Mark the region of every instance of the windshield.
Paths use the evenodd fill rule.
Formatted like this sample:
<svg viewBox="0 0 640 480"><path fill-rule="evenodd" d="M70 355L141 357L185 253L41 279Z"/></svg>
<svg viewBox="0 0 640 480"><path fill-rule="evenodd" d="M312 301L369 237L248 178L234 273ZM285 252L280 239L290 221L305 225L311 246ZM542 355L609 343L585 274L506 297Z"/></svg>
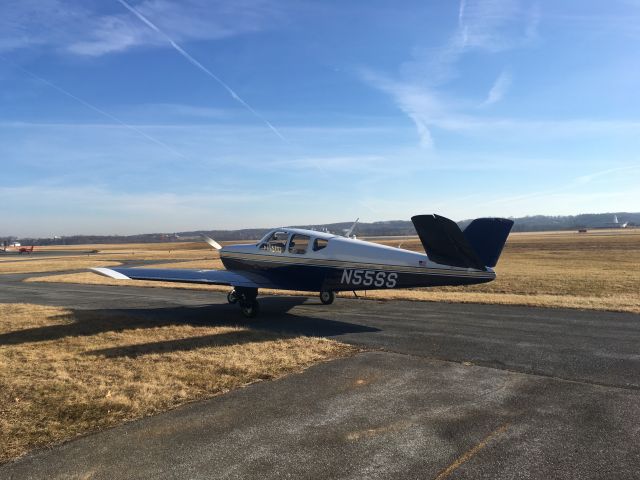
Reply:
<svg viewBox="0 0 640 480"><path fill-rule="evenodd" d="M285 252L286 245L289 237L289 233L282 231L274 231L268 238L265 242L261 243L259 247L262 250L274 253L280 254Z"/></svg>

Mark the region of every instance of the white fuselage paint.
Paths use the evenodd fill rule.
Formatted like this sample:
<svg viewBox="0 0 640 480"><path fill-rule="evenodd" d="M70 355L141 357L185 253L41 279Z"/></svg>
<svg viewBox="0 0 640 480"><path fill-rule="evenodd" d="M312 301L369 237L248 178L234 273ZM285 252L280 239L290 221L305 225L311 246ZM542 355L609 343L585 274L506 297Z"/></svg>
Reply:
<svg viewBox="0 0 640 480"><path fill-rule="evenodd" d="M269 237L271 231L259 243L228 246L221 248L220 255L222 260L231 259L241 262L270 264L288 266L292 265L326 267L342 270L340 281L342 285L349 285L376 288L395 288L399 273L485 279L492 279L496 277L492 269L481 270L443 265L434 262L425 254L360 240L336 236L322 232L289 228L280 228L273 231L310 236L309 247L303 255L289 252L288 243L280 253L259 248L262 242ZM319 251L313 251L311 247L315 238L328 240L327 246Z"/></svg>

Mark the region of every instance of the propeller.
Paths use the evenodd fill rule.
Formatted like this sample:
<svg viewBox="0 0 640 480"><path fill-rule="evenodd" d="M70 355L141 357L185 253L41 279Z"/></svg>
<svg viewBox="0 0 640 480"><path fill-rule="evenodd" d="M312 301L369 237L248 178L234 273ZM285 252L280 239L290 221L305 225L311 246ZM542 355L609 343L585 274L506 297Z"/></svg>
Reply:
<svg viewBox="0 0 640 480"><path fill-rule="evenodd" d="M217 250L220 250L222 247L219 243L205 235L202 235L202 237L206 243L207 243L213 248Z"/></svg>
<svg viewBox="0 0 640 480"><path fill-rule="evenodd" d="M357 218L350 228L346 230L344 236L350 239L358 223L359 219L360 218Z"/></svg>

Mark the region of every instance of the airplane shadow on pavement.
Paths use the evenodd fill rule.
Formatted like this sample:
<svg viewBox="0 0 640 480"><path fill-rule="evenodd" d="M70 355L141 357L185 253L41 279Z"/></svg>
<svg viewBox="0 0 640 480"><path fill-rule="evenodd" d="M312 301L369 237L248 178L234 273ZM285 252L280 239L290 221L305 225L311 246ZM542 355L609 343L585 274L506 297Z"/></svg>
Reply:
<svg viewBox="0 0 640 480"><path fill-rule="evenodd" d="M75 310L61 318L70 319L70 323L37 327L0 334L0 346L47 341L77 336L89 336L107 332L119 332L128 330L183 325L208 327L217 326L232 326L247 327L248 330L155 342L90 351L86 354L118 357L192 350L209 346L220 346L272 340L279 337L306 336L320 337L362 332L374 332L378 329L362 325L291 313L290 310L306 301L306 297L274 297L261 297L261 314L255 319L245 319L241 314L237 305L221 304L210 305L150 308ZM270 334L256 335L256 329ZM317 305L307 304L311 308Z"/></svg>

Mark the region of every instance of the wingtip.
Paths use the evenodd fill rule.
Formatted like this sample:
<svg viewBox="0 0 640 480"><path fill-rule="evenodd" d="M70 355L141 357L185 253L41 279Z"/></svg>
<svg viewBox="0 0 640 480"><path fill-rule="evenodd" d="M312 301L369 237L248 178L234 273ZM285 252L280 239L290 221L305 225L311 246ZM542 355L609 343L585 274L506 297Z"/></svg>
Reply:
<svg viewBox="0 0 640 480"><path fill-rule="evenodd" d="M129 280L131 279L127 276L110 268L99 267L95 268L91 268L90 270L98 274L111 278L119 280Z"/></svg>

